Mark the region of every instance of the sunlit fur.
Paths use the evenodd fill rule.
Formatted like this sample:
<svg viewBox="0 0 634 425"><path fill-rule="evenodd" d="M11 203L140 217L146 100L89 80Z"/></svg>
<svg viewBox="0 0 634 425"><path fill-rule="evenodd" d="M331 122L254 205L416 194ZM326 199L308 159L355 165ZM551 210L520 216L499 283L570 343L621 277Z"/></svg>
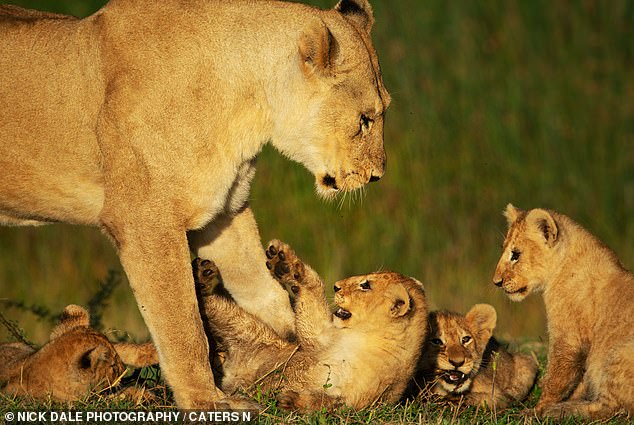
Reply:
<svg viewBox="0 0 634 425"><path fill-rule="evenodd" d="M546 416L577 415L589 418L607 418L622 410L634 415L634 386L632 382L634 371L634 276L624 268L612 251L587 231L565 215L544 209L520 210L509 204L505 212L509 226L502 253L493 278L494 283L510 295L511 299L520 300L533 291L542 291L548 322L549 342L548 365L542 384L542 393L536 409L538 414ZM512 259L513 251L521 253ZM522 288L526 288L522 294L516 292Z"/></svg>

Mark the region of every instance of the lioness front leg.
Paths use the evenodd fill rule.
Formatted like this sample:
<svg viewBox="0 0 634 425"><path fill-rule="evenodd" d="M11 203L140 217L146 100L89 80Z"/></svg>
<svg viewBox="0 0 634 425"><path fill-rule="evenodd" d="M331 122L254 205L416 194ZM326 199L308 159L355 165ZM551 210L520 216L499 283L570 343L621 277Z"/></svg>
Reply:
<svg viewBox="0 0 634 425"><path fill-rule="evenodd" d="M266 251L267 267L275 278L284 285L290 285L292 290L296 294L295 307L295 320L297 336L302 343L316 343L318 337L324 333L325 328L329 326L331 321L331 314L327 304L324 292L324 285L318 274L309 266L303 263L288 245L278 240L272 240Z"/></svg>
<svg viewBox="0 0 634 425"><path fill-rule="evenodd" d="M161 369L168 383L172 387L178 408L191 409L217 407L216 402L225 396L215 386L209 360L209 350L196 300L186 238L184 230L165 222L163 226L153 227L150 221L138 223L104 219L104 227L119 246L119 254L140 310L158 351ZM163 253L164 255L148 255L148 253Z"/></svg>
<svg viewBox="0 0 634 425"><path fill-rule="evenodd" d="M217 218L202 229L188 233L191 248L199 257L213 260L221 270L224 286L238 305L270 326L281 336L291 338L294 334L294 315L288 299L288 295L270 275L264 265L266 259L263 252L257 225L250 208L245 207L234 215L227 215Z"/></svg>

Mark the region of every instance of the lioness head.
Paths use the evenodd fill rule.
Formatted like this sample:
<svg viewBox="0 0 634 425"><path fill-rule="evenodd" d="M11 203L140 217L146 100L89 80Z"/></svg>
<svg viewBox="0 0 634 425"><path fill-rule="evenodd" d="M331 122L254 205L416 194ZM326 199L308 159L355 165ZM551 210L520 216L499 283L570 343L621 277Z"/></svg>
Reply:
<svg viewBox="0 0 634 425"><path fill-rule="evenodd" d="M337 282L334 286L335 295L334 299L337 309L334 314L334 323L337 328L383 328L392 324L407 324L413 316L426 315L426 305L423 286L418 280L392 272L380 272L351 277Z"/></svg>
<svg viewBox="0 0 634 425"><path fill-rule="evenodd" d="M292 96L283 100L283 114L275 120L286 130L277 133L279 138L273 137L272 144L291 158L305 165L315 175L317 192L327 198L341 191L352 191L383 176L386 164L386 157L383 145L383 122L385 112L390 102L390 97L382 81L377 55L370 38L370 31L374 20L370 4L365 0L340 0L333 10L321 11L304 26L297 40L297 59L294 77L284 81L284 92L292 91Z"/></svg>
<svg viewBox="0 0 634 425"><path fill-rule="evenodd" d="M495 309L491 306L486 304L477 304L464 316L458 314L446 312L434 312L430 313L428 322L430 327L424 346L420 362L420 369L426 371L433 371L432 386L439 386L448 393L458 394L468 390L474 377L479 371L485 349L496 325L497 318Z"/></svg>
<svg viewBox="0 0 634 425"><path fill-rule="evenodd" d="M493 279L495 285L502 288L510 299L514 301L520 301L533 291L543 290L546 283L557 261L555 256L558 240L559 229L554 217L549 211L542 209L534 209L527 212L518 209L509 203L504 213L507 219L509 227L503 246L503 252L497 265Z"/></svg>

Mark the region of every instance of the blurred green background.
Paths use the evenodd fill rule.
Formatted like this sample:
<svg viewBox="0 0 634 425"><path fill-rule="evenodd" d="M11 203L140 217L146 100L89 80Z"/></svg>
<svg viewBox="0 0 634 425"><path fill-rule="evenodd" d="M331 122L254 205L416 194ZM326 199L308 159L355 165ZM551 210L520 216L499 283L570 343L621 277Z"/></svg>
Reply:
<svg viewBox="0 0 634 425"><path fill-rule="evenodd" d="M535 0L477 1L467 0L373 0L376 22L372 35L380 57L385 83L394 98L384 126L389 168L383 180L368 187L363 197L351 196L328 204L314 195L312 175L268 147L262 154L251 199L261 230L263 242L275 237L285 240L329 282L378 269L393 269L424 281L432 306L464 312L474 303L487 302L498 308L498 335L507 340L539 339L547 337L541 297L534 296L520 304L512 304L490 283L507 225L500 212L509 201L522 208L547 207L572 216L615 250L627 268L634 266L634 2L623 0L597 1ZM111 244L95 229L53 224L42 228L0 228L0 298L23 300L58 311L70 303L86 303L110 270L121 268ZM128 286L119 285L103 320L107 328L125 330L138 340L148 337ZM84 16L96 10L103 1L84 0L22 1L15 4ZM41 343L46 339L48 325L36 321L33 315L4 307L2 312L25 328L28 336ZM335 0L309 2L322 7L331 7Z"/></svg>

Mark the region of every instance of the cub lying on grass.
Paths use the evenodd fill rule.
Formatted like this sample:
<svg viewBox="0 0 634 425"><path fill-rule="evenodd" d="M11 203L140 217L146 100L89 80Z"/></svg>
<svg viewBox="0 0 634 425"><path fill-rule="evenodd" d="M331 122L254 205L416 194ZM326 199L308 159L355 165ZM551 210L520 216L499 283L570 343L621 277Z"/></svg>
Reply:
<svg viewBox="0 0 634 425"><path fill-rule="evenodd" d="M538 414L544 416L578 415L590 418L607 418L622 410L634 415L634 276L625 270L613 252L583 228L564 215L542 209L522 211L509 204L505 212L509 227L493 280L513 301L520 301L532 292L542 292L548 320L549 342L548 364L542 387L542 395L535 409Z"/></svg>
<svg viewBox="0 0 634 425"><path fill-rule="evenodd" d="M125 372L124 363L138 368L159 363L153 344L138 344L118 343L113 345L105 336L89 327L89 315L85 309L76 305L68 305L64 310L60 323L51 333L50 341L37 351L23 343L10 343L0 344L0 391L7 394L31 397L35 399L46 399L50 396L55 401L74 401L86 396L92 391L98 391L115 387Z"/></svg>
<svg viewBox="0 0 634 425"><path fill-rule="evenodd" d="M538 365L530 356L518 353L511 354L492 337L497 318L495 308L486 304L476 304L465 316L443 311L429 313L429 329L419 363L419 369L416 376L416 382L427 396L438 396L451 401L461 401L469 405L485 405L491 408L505 408L511 403L521 401L527 396L535 381Z"/></svg>
<svg viewBox="0 0 634 425"><path fill-rule="evenodd" d="M303 264L287 244L273 240L266 252L270 271L282 284L289 285L296 295L294 307L298 342L290 343L274 332L272 328L226 299L199 289L202 314L210 333L226 356L223 366L221 389L229 393L258 384L266 391L279 389L278 402L282 408L306 411L336 407L343 404L358 409L369 406L378 401L397 402L414 373L427 327L427 305L422 283L394 272L382 272L348 278L334 284L336 311L333 315L327 306L322 279L307 265ZM217 271L211 261L196 259L194 265L197 283L204 286L213 280Z"/></svg>

